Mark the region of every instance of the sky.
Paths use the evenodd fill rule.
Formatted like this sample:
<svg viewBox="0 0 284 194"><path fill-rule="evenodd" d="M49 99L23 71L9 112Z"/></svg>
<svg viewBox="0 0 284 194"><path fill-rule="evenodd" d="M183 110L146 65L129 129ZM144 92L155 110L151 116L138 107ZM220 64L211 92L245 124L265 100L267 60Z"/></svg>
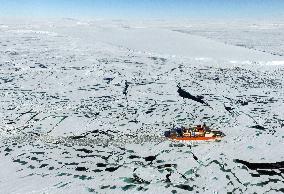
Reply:
<svg viewBox="0 0 284 194"><path fill-rule="evenodd" d="M0 16L9 17L30 17L37 18L46 17L50 18L65 17L77 18L124 19L176 19L183 18L187 19L226 18L238 18L242 19L249 18L257 18L264 19L269 18L284 19L284 0L0 0Z"/></svg>

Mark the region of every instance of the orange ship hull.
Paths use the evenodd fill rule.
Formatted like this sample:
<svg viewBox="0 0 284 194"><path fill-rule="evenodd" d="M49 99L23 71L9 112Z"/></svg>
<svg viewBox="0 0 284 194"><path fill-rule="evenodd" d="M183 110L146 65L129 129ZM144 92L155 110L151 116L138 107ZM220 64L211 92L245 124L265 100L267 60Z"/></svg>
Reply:
<svg viewBox="0 0 284 194"><path fill-rule="evenodd" d="M204 141L215 140L219 140L222 138L218 137L170 137L170 139L180 141Z"/></svg>

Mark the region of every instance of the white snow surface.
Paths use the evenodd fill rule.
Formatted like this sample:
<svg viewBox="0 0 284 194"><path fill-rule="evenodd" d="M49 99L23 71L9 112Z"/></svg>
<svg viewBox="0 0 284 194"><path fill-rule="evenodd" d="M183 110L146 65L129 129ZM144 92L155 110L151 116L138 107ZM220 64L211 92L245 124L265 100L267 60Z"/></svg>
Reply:
<svg viewBox="0 0 284 194"><path fill-rule="evenodd" d="M271 26L266 23L233 23L223 24L222 33L215 25L192 22L171 23L166 21L144 22L110 21L101 20L91 21L79 21L67 18L62 20L44 21L24 21L0 20L0 169L0 193L178 193L271 193L284 192L283 166L272 169L253 169L237 160L261 164L283 164L284 158L283 142L284 134L284 59L281 49L282 41L277 45L272 37L263 41L261 31L265 30L278 31L283 27L282 22ZM221 142L183 143L171 142L163 137L164 132L174 126L181 126L204 123L214 128L223 131L226 135ZM263 45L256 44L245 36L237 36L242 45L235 45L235 36L249 29L256 30ZM202 96L208 106L189 99L182 99L177 92L177 85L194 96ZM214 37L218 31L220 36ZM200 31L196 30L199 25Z"/></svg>

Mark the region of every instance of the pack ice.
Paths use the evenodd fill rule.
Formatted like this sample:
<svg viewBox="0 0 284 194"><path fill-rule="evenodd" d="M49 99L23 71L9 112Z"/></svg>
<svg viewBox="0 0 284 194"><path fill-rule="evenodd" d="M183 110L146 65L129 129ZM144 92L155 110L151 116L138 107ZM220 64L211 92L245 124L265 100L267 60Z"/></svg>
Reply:
<svg viewBox="0 0 284 194"><path fill-rule="evenodd" d="M283 23L215 23L153 21L141 22L95 20L86 22L70 19L47 21L30 21L0 20L0 193L180 193L271 193L284 192L284 151L283 147L284 129L284 68ZM219 142L183 143L168 141L162 134L173 127L204 123L211 127L222 131L227 135ZM204 103L180 97L178 92L179 88L201 99Z"/></svg>

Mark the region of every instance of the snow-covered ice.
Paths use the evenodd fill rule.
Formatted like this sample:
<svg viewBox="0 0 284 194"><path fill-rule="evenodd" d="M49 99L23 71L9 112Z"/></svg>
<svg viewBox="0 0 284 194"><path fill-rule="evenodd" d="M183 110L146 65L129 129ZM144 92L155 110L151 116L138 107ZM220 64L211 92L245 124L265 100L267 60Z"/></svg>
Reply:
<svg viewBox="0 0 284 194"><path fill-rule="evenodd" d="M186 22L182 23L173 23L162 21L148 22L106 21L102 20L90 21L66 20L21 22L0 20L0 168L0 193L143 193L185 193L189 191L196 193L267 193L284 192L283 162L284 158L283 142L284 134L284 72L283 39L277 45L273 34L283 33L283 23L278 23L272 26L266 23L237 23L218 25ZM186 143L174 143L163 138L163 132L174 126L205 123L227 134L221 142ZM209 106L180 97L177 92L178 86L195 96L201 96ZM250 42L251 35L247 30L252 33L256 31L257 36ZM271 37L261 31L271 30ZM236 45L236 37L240 43Z"/></svg>

